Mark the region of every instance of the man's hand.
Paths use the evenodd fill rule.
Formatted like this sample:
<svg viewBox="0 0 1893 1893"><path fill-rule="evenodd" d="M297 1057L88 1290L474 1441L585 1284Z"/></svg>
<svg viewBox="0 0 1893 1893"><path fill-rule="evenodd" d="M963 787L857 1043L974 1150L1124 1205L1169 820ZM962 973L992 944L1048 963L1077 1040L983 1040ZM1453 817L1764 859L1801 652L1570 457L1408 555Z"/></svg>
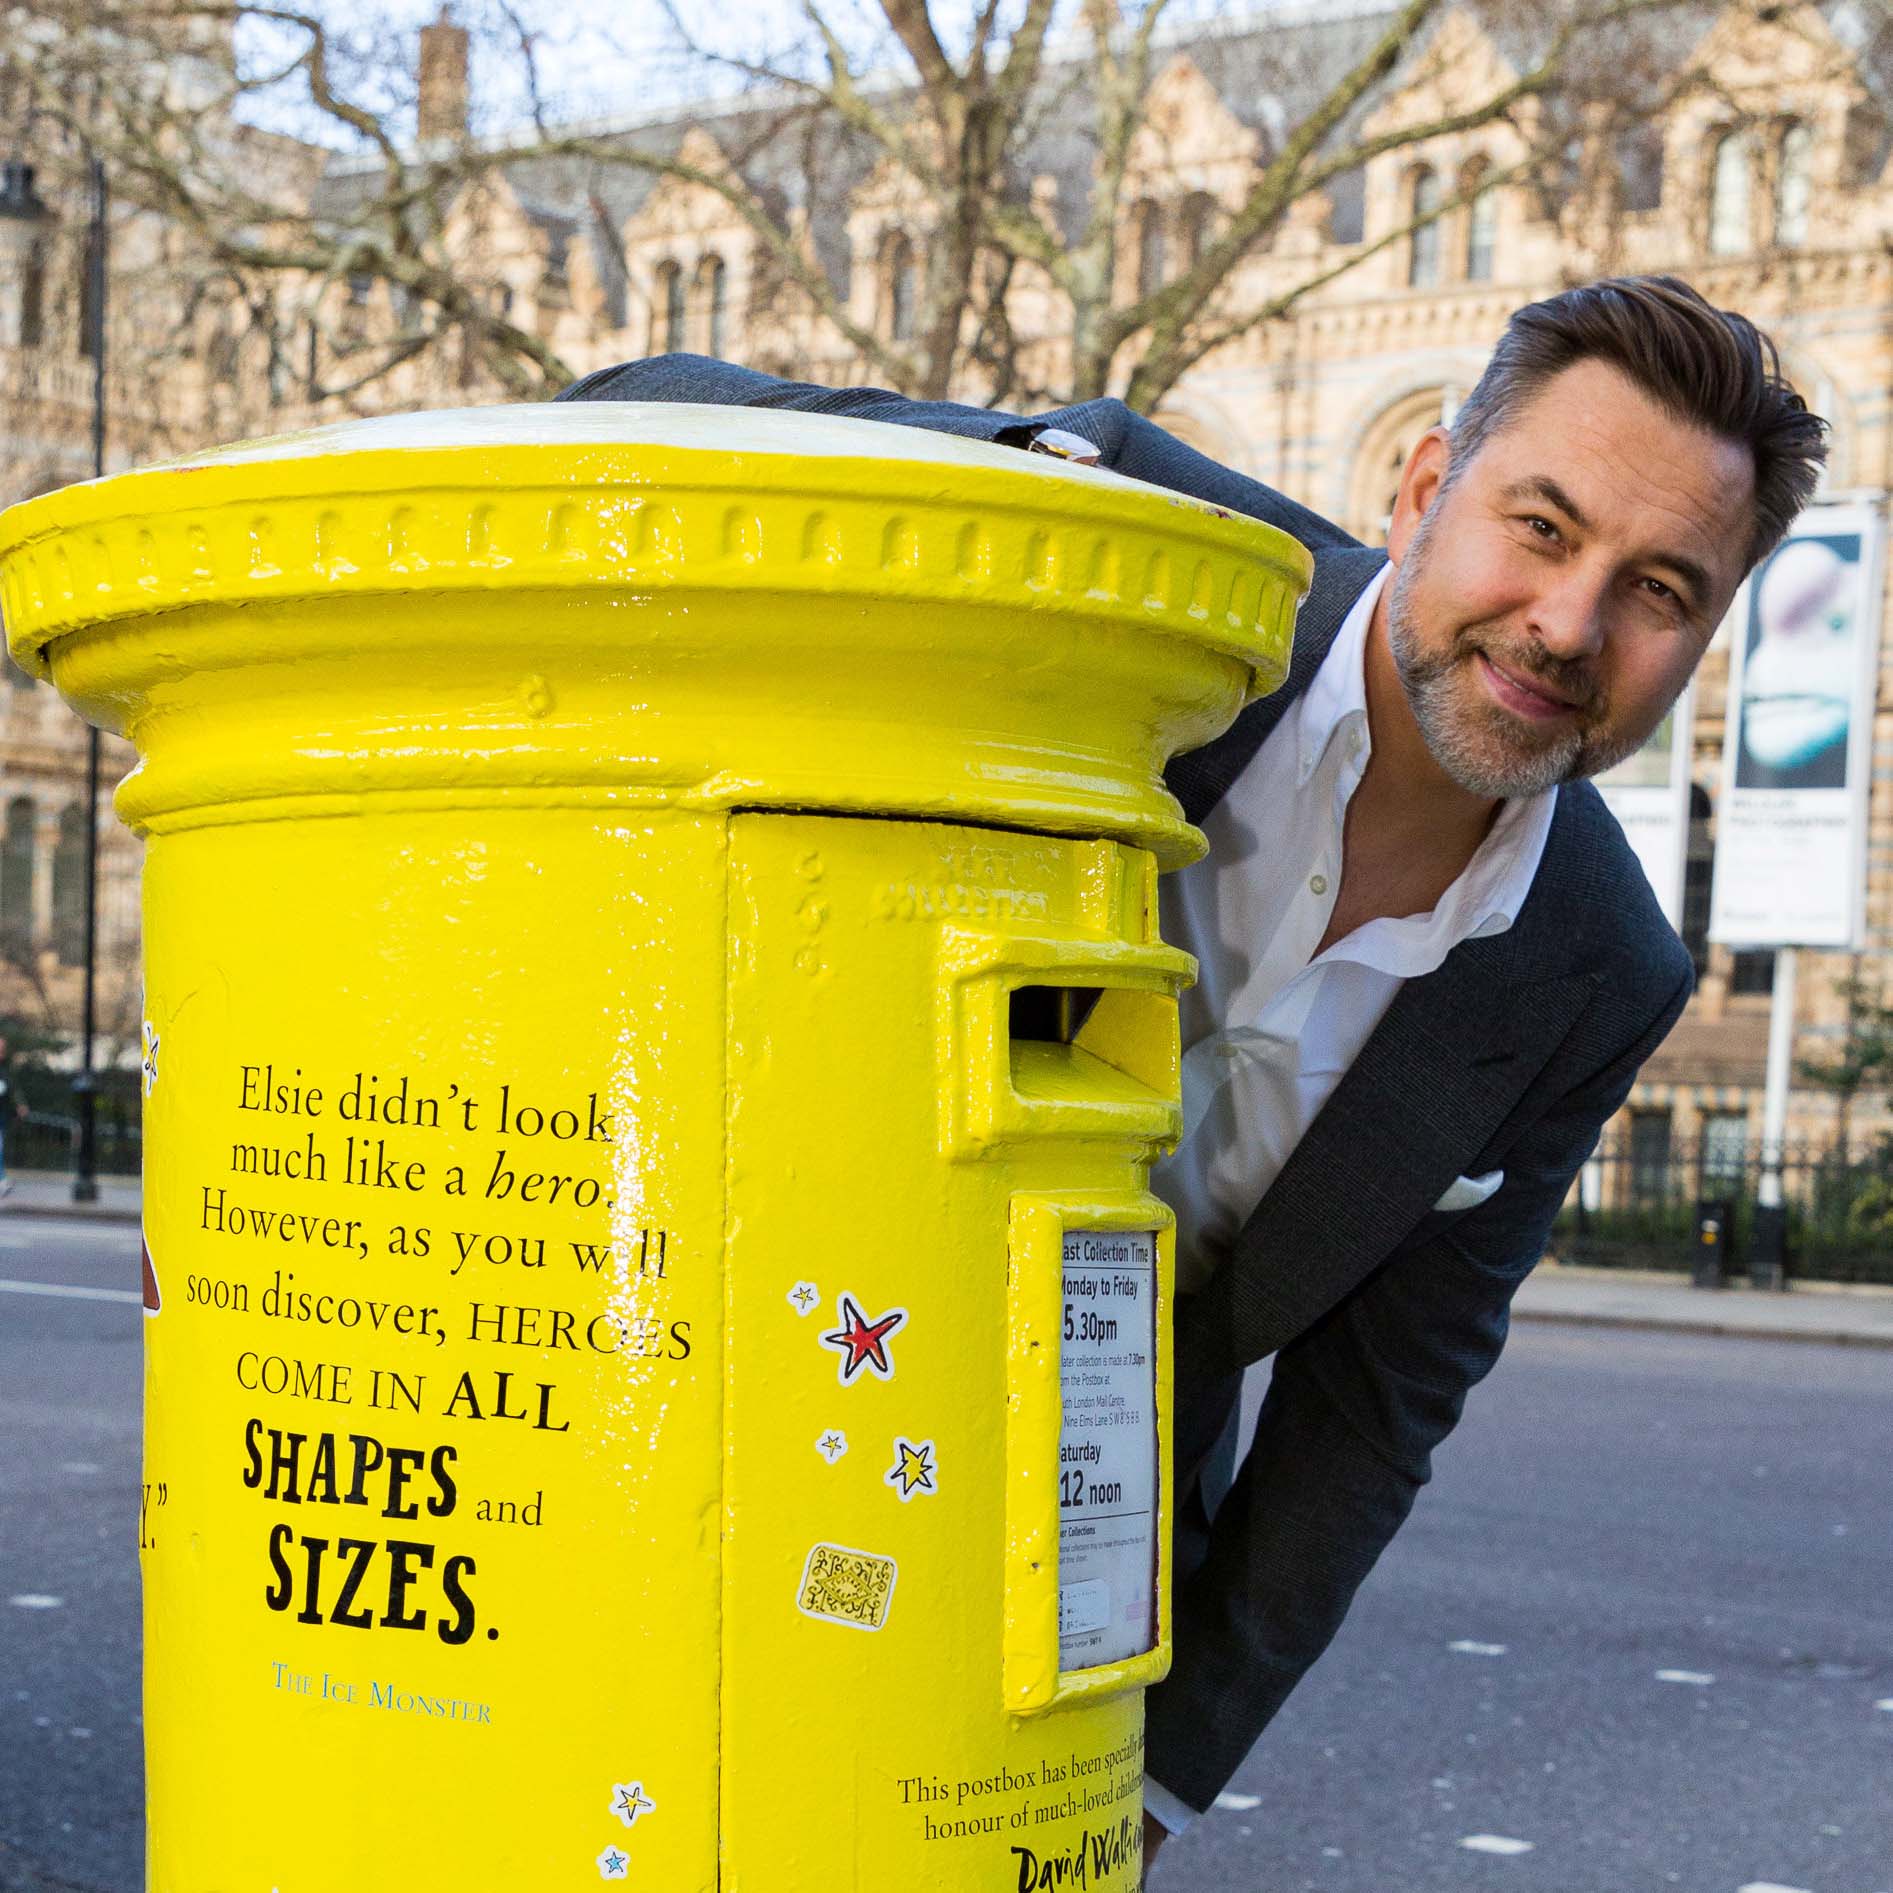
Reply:
<svg viewBox="0 0 1893 1893"><path fill-rule="evenodd" d="M1155 1816L1146 1813L1143 1818L1143 1833L1144 1837L1142 1870L1146 1878L1161 1847L1168 1837L1168 1831Z"/></svg>

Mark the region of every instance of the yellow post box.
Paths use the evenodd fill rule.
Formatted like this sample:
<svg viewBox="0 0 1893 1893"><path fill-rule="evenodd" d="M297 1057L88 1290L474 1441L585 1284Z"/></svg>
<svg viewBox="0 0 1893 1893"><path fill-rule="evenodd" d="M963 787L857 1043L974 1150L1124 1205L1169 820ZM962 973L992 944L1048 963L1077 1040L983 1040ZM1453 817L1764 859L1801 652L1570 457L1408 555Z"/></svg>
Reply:
<svg viewBox="0 0 1893 1893"><path fill-rule="evenodd" d="M1167 1665L1169 1215L1145 1190L1148 1162L1178 1133L1176 992L1192 966L1157 937L1155 873L1198 849L1159 772L1281 677L1306 556L1280 533L1088 468L896 428L792 414L604 405L469 411L348 424L64 490L0 519L0 600L16 660L139 749L117 808L145 839L146 1701L152 1893L541 1893L614 1881L670 1893L1135 1886L1140 1871L1141 1692Z"/></svg>

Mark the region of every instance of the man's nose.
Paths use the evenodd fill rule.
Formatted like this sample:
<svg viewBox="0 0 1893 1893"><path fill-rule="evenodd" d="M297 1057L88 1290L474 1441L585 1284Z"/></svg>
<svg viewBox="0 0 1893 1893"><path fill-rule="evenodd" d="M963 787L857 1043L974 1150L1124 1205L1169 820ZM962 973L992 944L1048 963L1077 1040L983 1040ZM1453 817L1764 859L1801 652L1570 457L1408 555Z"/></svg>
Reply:
<svg viewBox="0 0 1893 1893"><path fill-rule="evenodd" d="M1601 650L1606 630L1611 575L1572 564L1550 581L1534 600L1528 619L1529 627L1549 655L1568 660L1594 656Z"/></svg>

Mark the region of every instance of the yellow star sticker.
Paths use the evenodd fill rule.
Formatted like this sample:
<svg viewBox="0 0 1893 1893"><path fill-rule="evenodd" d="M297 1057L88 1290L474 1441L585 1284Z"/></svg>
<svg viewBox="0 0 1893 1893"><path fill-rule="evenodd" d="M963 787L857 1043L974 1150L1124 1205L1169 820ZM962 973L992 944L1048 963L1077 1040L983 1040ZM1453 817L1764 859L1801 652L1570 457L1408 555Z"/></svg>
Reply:
<svg viewBox="0 0 1893 1893"><path fill-rule="evenodd" d="M935 1480L934 1443L930 1440L918 1444L897 1438L897 1460L885 1476L886 1482L896 1487L899 1496L905 1503L917 1492L933 1493L936 1489Z"/></svg>

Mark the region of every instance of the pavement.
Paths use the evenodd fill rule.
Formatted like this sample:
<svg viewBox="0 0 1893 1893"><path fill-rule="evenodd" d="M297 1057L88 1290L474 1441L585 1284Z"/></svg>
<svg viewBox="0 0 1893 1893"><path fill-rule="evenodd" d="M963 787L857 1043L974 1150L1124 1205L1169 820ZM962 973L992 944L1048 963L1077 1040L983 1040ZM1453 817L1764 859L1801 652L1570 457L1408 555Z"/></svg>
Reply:
<svg viewBox="0 0 1893 1893"><path fill-rule="evenodd" d="M1705 1291L1677 1274L1568 1266L1548 1258L1528 1279L1513 1302L1514 1321L1893 1348L1893 1288L1793 1281L1785 1291L1760 1291L1738 1286ZM54 1217L136 1225L141 1220L142 1186L135 1178L100 1177L98 1200L83 1204L72 1201L72 1178L65 1173L14 1171L12 1191L0 1200L0 1219Z"/></svg>
<svg viewBox="0 0 1893 1893"><path fill-rule="evenodd" d="M97 1178L98 1198L90 1203L73 1202L73 1179L70 1173L14 1170L7 1174L13 1188L0 1200L0 1220L18 1217L59 1217L138 1225L142 1214L142 1187L138 1178L106 1177Z"/></svg>
<svg viewBox="0 0 1893 1893"><path fill-rule="evenodd" d="M1565 1266L1549 1260L1537 1267L1514 1298L1513 1319L1521 1321L1893 1348L1893 1288L1795 1282L1781 1292L1745 1288L1697 1289L1684 1277L1660 1273Z"/></svg>

